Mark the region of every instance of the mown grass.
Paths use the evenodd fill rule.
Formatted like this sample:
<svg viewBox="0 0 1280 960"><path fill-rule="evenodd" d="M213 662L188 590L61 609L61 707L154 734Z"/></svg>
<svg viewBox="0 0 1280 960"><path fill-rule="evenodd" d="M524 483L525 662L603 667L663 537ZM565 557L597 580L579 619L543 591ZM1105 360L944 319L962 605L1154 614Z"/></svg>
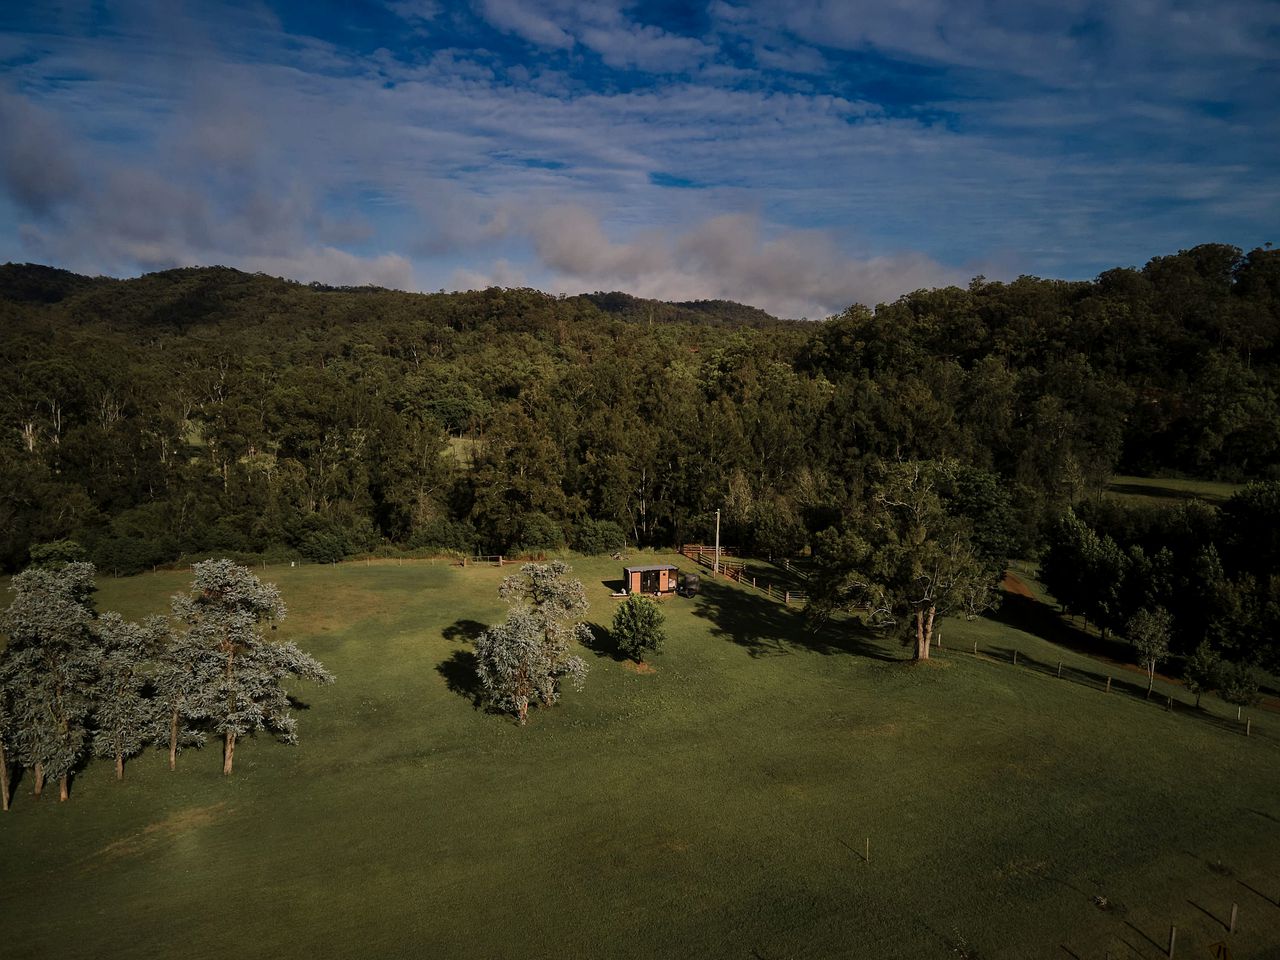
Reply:
<svg viewBox="0 0 1280 960"><path fill-rule="evenodd" d="M1245 485L1236 483L1193 479L1163 478L1149 478L1133 476L1114 476L1107 486L1106 496L1137 505L1167 505L1198 498L1217 505L1229 499Z"/></svg>
<svg viewBox="0 0 1280 960"><path fill-rule="evenodd" d="M706 581L700 598L666 601L670 641L643 674L599 644L586 686L521 729L472 705L467 638L504 614L495 589L504 570L391 563L269 569L291 608L280 632L320 658L339 678L332 688L299 687L302 745L291 749L260 737L237 750L237 774L223 779L216 748L184 753L172 775L158 752L133 761L122 784L99 762L77 778L71 803L31 799L28 781L0 826L0 912L6 957L440 956L445 957L941 957L1158 956L1172 922L1179 926L1179 956L1199 956L1223 934L1232 901L1241 904L1236 956L1260 957L1280 947L1280 721L1262 716L1246 739L1215 701L1206 717L1186 708L1169 713L1119 684L1109 696L1087 679L1098 665L999 620L946 624L937 662L911 667L898 646L841 623L810 634L800 616L743 587ZM185 575L163 573L101 584L100 605L135 616L162 609ZM595 622L608 623L616 562L580 560L575 569L589 588ZM1059 658L1080 672L1055 678Z"/></svg>

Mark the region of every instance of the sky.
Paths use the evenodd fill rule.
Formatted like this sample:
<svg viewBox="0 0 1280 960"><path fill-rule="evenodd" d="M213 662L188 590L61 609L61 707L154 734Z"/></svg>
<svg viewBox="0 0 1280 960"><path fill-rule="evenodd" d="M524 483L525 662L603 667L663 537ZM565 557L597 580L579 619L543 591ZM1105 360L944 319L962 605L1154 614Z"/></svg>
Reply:
<svg viewBox="0 0 1280 960"><path fill-rule="evenodd" d="M560 294L612 289L669 300L727 298L791 317L823 318L858 302L875 305L919 288L1029 274L1078 280L1209 241L1252 248L1280 238L1280 4L1272 0L1125 0L968 0L740 0L624 2L620 0L263 0L73 0L0 4L0 261L41 262L91 274L125 276L177 266L222 264L308 282L430 290L525 285Z"/></svg>

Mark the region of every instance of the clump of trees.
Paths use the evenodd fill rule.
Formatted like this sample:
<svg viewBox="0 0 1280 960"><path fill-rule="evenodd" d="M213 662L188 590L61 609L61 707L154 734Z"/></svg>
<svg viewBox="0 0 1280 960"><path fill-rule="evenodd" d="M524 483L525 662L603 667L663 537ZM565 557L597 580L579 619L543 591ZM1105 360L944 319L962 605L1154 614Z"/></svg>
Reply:
<svg viewBox="0 0 1280 960"><path fill-rule="evenodd" d="M1168 655L1188 656L1187 679L1196 694L1220 688L1220 674L1239 665L1280 671L1280 550L1275 533L1280 527L1280 480L1249 483L1219 508L1196 500L1173 507L1130 506L1116 501L1081 502L1050 527L1040 566L1040 578L1065 611L1099 627L1105 637L1109 630L1123 633L1136 646L1140 661L1149 664L1148 638L1165 634L1166 650L1153 649L1161 660Z"/></svg>
<svg viewBox="0 0 1280 960"><path fill-rule="evenodd" d="M283 684L290 676L328 683L334 678L292 643L267 640L262 624L285 614L277 589L227 559L194 564L191 590L172 599L176 625L159 616L134 624L113 612L97 613L93 603L95 567L61 550L41 555L46 564L15 575L11 584L13 600L0 621L8 642L0 654L0 799L8 810L12 764L31 770L37 797L49 780L58 780L60 800L68 800L72 776L92 755L113 761L117 779L124 778L126 761L152 744L168 745L172 768L179 746L202 741L208 731L224 737L224 773L231 774L236 738L267 728L289 743L296 742L296 725Z"/></svg>
<svg viewBox="0 0 1280 960"><path fill-rule="evenodd" d="M631 593L620 603L613 618L611 632L620 652L637 662L643 662L647 653L659 652L666 639L664 625L665 617L658 603L649 598Z"/></svg>
<svg viewBox="0 0 1280 960"><path fill-rule="evenodd" d="M588 667L583 659L571 652L574 644L591 640L590 628L580 621L589 607L581 581L570 578L571 568L561 560L548 563L529 563L522 566L519 574L504 578L498 594L510 604L506 622L486 629L476 641L477 672L484 698L491 709L515 714L520 725L526 724L530 704L552 705L559 701L561 681L567 678L580 690Z"/></svg>

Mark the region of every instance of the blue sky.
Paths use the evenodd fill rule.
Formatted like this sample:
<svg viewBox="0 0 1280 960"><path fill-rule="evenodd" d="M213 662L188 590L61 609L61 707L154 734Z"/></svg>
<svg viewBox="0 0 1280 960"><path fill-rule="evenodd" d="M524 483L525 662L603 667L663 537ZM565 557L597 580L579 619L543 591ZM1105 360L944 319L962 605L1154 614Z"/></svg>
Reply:
<svg viewBox="0 0 1280 960"><path fill-rule="evenodd" d="M39 261L91 273L126 275L178 265L220 263L300 279L424 290L529 285L559 293L615 289L666 299L731 297L789 316L824 317L856 301L878 303L920 287L1026 273L1076 279L1211 240L1250 248L1274 239L1280 204L1280 4L1268 0L1083 2L901 0L897 3L784 0L625 3L614 0L373 0L239 3L91 0L0 6L0 260Z"/></svg>

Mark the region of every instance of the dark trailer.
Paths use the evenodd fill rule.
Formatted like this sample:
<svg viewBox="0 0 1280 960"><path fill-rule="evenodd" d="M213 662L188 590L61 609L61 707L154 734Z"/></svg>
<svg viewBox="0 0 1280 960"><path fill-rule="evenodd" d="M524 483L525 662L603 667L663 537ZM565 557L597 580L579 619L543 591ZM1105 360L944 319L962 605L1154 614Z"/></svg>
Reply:
<svg viewBox="0 0 1280 960"><path fill-rule="evenodd" d="M668 564L654 564L644 566L624 567L624 585L627 593L661 595L675 592L678 578L678 567Z"/></svg>

